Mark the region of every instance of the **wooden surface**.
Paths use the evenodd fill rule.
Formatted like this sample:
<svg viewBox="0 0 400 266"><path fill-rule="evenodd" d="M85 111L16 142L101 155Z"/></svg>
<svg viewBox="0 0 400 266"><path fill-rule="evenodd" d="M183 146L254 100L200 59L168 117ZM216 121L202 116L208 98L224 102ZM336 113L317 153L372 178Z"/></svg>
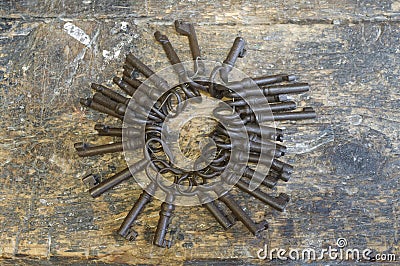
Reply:
<svg viewBox="0 0 400 266"><path fill-rule="evenodd" d="M377 252L395 253L400 261L399 234L399 179L400 159L399 134L400 118L399 75L400 1L319 1L229 1L224 4L204 1L182 1L178 4L171 1L59 1L1 1L0 70L1 87L0 94L1 111L0 130L0 255L4 265L24 264L61 265L94 263L161 264L172 263L198 265L207 262L211 265L252 264L267 263L257 258L257 251L266 244L278 248L325 248L341 237L346 238L351 248L369 248ZM297 74L300 81L312 83L311 92L297 98L301 105L314 106L319 114L315 121L279 124L286 129L286 143L291 153L284 159L295 166L293 177L287 184L280 184L276 191L290 193L292 200L284 213L275 212L254 199L240 194L241 203L258 220L267 219L271 227L257 240L239 223L226 233L203 208L177 208L168 238L175 242L171 249L162 249L152 246L151 241L158 217L159 202L154 201L135 226L140 235L137 241L129 243L114 233L140 193L140 187L132 180L97 199L91 199L81 179L84 174L91 171L106 177L126 166L122 157L108 156L80 159L74 152L73 143L81 141L111 141L97 138L93 129L93 124L106 120L103 115L81 108L78 99L92 94L90 82L110 84L113 76L120 73L125 54L131 51L156 70L168 65L161 48L153 39L153 32L158 29L168 34L183 59L190 59L187 38L175 35L173 21L178 18L194 22L203 54L210 60L223 60L234 38L239 35L246 38L248 53L236 66L251 76L264 74L289 73ZM79 27L86 38L74 38L76 32L67 31L68 27ZM323 261L332 265L341 261Z"/></svg>

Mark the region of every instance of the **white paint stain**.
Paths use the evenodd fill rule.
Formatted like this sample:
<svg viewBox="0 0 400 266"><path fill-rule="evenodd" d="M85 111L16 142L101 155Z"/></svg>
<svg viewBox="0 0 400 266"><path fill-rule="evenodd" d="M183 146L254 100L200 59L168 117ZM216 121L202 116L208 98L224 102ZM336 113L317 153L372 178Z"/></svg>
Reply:
<svg viewBox="0 0 400 266"><path fill-rule="evenodd" d="M119 28L123 31L127 31L129 23L128 25L128 22L123 22L125 21L121 22L120 21L121 27Z"/></svg>
<svg viewBox="0 0 400 266"><path fill-rule="evenodd" d="M114 59L117 59L121 53L121 51L126 44L124 43L126 42L122 42L118 44L112 49L112 51L107 50L103 50L102 53L102 54L106 61L110 61Z"/></svg>
<svg viewBox="0 0 400 266"><path fill-rule="evenodd" d="M65 25L64 23L64 29L68 35L69 35L80 42L86 46L88 46L89 45L91 41L89 36L80 28L69 22L68 21Z"/></svg>
<svg viewBox="0 0 400 266"><path fill-rule="evenodd" d="M138 35L132 36L130 34L126 34L129 30L129 23L124 21L118 23L117 24L116 22L114 27L111 31L112 35L116 34L120 34L122 38L120 38L121 40L116 46L109 50L103 49L102 54L106 62L108 62L119 58L125 46L129 46L133 39L138 37Z"/></svg>
<svg viewBox="0 0 400 266"><path fill-rule="evenodd" d="M44 199L41 199L39 200L41 204L46 205L47 203L48 202Z"/></svg>

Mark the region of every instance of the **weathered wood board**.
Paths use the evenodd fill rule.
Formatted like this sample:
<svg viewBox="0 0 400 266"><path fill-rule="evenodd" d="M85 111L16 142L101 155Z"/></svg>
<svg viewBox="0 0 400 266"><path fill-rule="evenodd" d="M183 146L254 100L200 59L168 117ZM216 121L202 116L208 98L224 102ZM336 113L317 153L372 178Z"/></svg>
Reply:
<svg viewBox="0 0 400 266"><path fill-rule="evenodd" d="M60 1L1 1L0 76L0 167L0 254L3 265L112 263L143 264L178 264L196 265L205 263L222 265L267 263L257 258L257 251L266 244L271 248L311 248L320 249L335 245L337 238L347 238L349 248L369 248L378 253L394 253L400 261L399 235L400 111L399 73L400 1L295 1L229 1L224 3L201 1ZM175 35L173 21L178 18L194 22L203 54L209 60L222 61L235 37L240 35L247 40L247 56L237 62L237 67L252 77L263 74L292 73L313 86L310 92L297 98L302 106L314 106L318 113L317 120L292 123L279 123L280 127L286 128L286 144L291 152L284 159L295 166L293 177L288 183L279 185L276 191L289 193L293 199L284 213L273 211L254 199L240 194L241 204L251 211L255 220L268 219L271 228L259 239L253 238L240 222L225 233L203 208L177 208L169 236L175 243L171 249L161 249L150 245L157 221L159 202L154 201L137 223L136 228L140 235L137 241L130 243L117 236L115 232L142 190L131 180L96 200L90 197L81 179L86 172L93 171L106 177L125 167L123 158L109 155L83 159L74 154L73 143L81 141L111 141L95 137L93 124L109 119L97 113L80 107L79 98L91 95L90 83L95 82L111 85L113 76L121 73L124 56L131 51L157 71L169 64L160 46L154 41L153 32L157 29L167 33L182 58L187 60L191 57L186 37ZM64 28L79 27L87 38L78 39ZM351 263L326 260L320 263Z"/></svg>

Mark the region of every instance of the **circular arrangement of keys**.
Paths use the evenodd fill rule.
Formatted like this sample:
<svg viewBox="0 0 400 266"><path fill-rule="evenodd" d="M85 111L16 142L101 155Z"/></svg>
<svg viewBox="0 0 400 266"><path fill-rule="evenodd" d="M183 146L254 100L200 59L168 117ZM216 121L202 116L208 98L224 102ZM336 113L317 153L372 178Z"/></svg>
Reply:
<svg viewBox="0 0 400 266"><path fill-rule="evenodd" d="M312 119L317 116L311 107L298 108L291 95L308 92L309 84L296 82L296 76L284 74L251 78L234 67L236 60L245 55L245 40L237 36L223 63L202 59L193 24L175 20L176 32L188 37L193 60L182 63L168 38L158 31L153 35L163 48L171 66L156 73L133 54L127 55L122 78L116 77L112 80L125 95L99 84L92 84L92 89L96 91L92 98L80 99L82 105L116 118L120 120L119 125L96 124L94 128L100 136L113 136L120 140L111 144L95 145L81 142L74 145L78 155L83 157L123 151L128 167L114 175L101 181L97 174L86 175L82 180L89 185L91 197L97 197L131 177L144 189L118 230L118 234L132 242L138 235L133 227L138 217L147 204L154 198L161 200L158 225L154 235L153 244L162 247L170 247L172 242L166 239L166 234L176 206L189 206L200 205L206 208L224 229L229 229L238 221L242 222L253 235L257 236L268 227L267 221L255 222L243 209L231 194L232 189L237 188L279 211L283 211L289 200L289 196L283 193L272 195L265 193L280 181L287 182L293 170L291 165L281 160L287 150L283 143L283 130L275 127L275 121ZM182 147L181 140L185 132L185 125L197 119L208 128L197 132L201 139L196 147Z"/></svg>

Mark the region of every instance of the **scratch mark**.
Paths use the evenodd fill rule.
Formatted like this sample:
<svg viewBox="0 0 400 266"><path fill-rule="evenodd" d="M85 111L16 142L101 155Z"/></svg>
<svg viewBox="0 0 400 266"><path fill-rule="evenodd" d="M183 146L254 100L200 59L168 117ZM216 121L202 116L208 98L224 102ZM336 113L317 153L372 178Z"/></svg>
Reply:
<svg viewBox="0 0 400 266"><path fill-rule="evenodd" d="M97 28L91 40L88 44L88 45L83 48L69 65L69 68L72 69L72 70L67 78L66 77L65 83L67 87L67 98L69 95L70 91L70 87L79 67L80 63L83 59L86 53L87 49L92 47L92 45L96 42L100 32L100 28Z"/></svg>
<svg viewBox="0 0 400 266"><path fill-rule="evenodd" d="M377 35L375 41L375 42L380 41L381 44L382 42L380 40L380 39L382 36L384 31L383 26L384 25L380 25L378 28Z"/></svg>
<svg viewBox="0 0 400 266"><path fill-rule="evenodd" d="M20 240L20 229L18 225L18 230L16 236L14 244L13 255L14 255L18 254L18 248Z"/></svg>
<svg viewBox="0 0 400 266"><path fill-rule="evenodd" d="M361 38L363 43L365 44L366 43L365 32L365 27L364 23L362 24L361 25Z"/></svg>
<svg viewBox="0 0 400 266"><path fill-rule="evenodd" d="M90 37L80 28L69 22L68 21L65 25L64 23L64 29L68 35L69 35L80 42L86 46L90 46L89 45L91 42Z"/></svg>
<svg viewBox="0 0 400 266"><path fill-rule="evenodd" d="M334 134L333 130L330 128L324 131L323 134L312 140L298 143L291 147L288 146L287 149L288 153L299 154L303 154L314 150L321 146L334 141Z"/></svg>
<svg viewBox="0 0 400 266"><path fill-rule="evenodd" d="M44 111L47 106L45 102L46 92L48 84L47 73L47 67L48 63L47 58L46 56L45 59L43 69L42 82L43 86L41 98L40 117L40 124L44 123L43 122ZM47 44L47 41L46 42Z"/></svg>
<svg viewBox="0 0 400 266"><path fill-rule="evenodd" d="M48 235L48 247L46 256L49 260L51 252L51 247L52 239L50 233Z"/></svg>

